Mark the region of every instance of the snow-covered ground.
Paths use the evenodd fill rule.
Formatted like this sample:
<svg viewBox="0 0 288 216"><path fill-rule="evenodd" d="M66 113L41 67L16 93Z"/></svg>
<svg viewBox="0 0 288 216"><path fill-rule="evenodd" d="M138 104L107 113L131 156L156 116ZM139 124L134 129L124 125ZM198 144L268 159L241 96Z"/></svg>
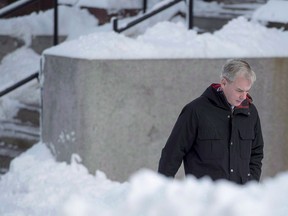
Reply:
<svg viewBox="0 0 288 216"><path fill-rule="evenodd" d="M132 175L129 181L122 183L110 181L103 172L98 171L93 175L89 174L86 168L79 164L79 157L73 156L70 164L56 162L47 148L44 144L39 143L13 161L9 172L0 179L0 216L7 216L93 216L172 216L244 216L287 216L288 212L287 198L288 188L288 172L280 174L273 179L267 179L260 184L250 183L244 187L239 186L225 181L213 182L208 179L197 180L191 176L182 180L174 180L165 178L149 170L142 170Z"/></svg>
<svg viewBox="0 0 288 216"><path fill-rule="evenodd" d="M207 216L269 216L273 215L282 216L288 216L287 196L288 190L288 173L282 173L272 179L266 179L259 184L251 183L242 187L224 181L212 182L208 179L197 180L192 177L181 180L174 180L165 178L151 171L143 170L132 175L130 179L123 183L110 181L103 172L95 171L95 175L89 174L86 168L79 164L80 158L74 154L70 164L56 162L44 143L39 143L14 160L8 173L0 177L0 215L7 216L50 216L88 216L92 215L111 216L121 215L132 216L168 216L180 215ZM47 50L46 53L91 59L98 58L185 58L201 57L205 58L262 56L283 57L288 57L288 32L280 29L268 29L256 21L264 19L278 5L287 8L287 1L273 1L256 10L252 21L242 17L233 20L220 30L213 33L198 34L195 30L188 31L183 22L161 22L147 29L145 33L133 38L111 32L108 27L102 28L97 27L97 20L85 11L78 8L72 8L60 7L61 17L60 21L65 28L62 33L68 35L68 41L56 47ZM26 46L5 57L0 65L1 89L12 80L18 79L40 67L40 56L28 48L31 35L49 32L52 28L51 18L52 11L23 17L4 20L0 20L0 34L11 34L24 39ZM10 95L0 100L0 117L4 118L13 115L13 103L7 103ZM273 15L273 19L288 23L288 13L279 11ZM27 99L13 94L14 101ZM116 1L103 0L103 4ZM11 111L8 116L7 109ZM77 50L76 54L70 54Z"/></svg>

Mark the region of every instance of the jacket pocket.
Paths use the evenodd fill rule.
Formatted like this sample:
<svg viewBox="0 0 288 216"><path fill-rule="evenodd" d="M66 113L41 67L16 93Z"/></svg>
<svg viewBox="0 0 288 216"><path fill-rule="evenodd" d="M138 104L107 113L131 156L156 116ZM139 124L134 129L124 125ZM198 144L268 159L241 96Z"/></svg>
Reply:
<svg viewBox="0 0 288 216"><path fill-rule="evenodd" d="M251 155L252 142L253 142L255 135L253 130L246 128L244 129L239 129L240 145L240 154L241 158L246 160L249 159L250 159Z"/></svg>
<svg viewBox="0 0 288 216"><path fill-rule="evenodd" d="M195 149L200 158L207 160L219 159L223 158L225 150L224 137L220 132L215 129L207 129L205 130L199 130L197 144L195 145Z"/></svg>

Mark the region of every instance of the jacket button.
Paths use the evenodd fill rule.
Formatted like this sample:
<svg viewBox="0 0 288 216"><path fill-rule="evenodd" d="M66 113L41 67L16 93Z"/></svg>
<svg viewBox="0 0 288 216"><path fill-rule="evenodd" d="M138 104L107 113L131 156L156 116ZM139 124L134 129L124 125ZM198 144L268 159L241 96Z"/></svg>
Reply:
<svg viewBox="0 0 288 216"><path fill-rule="evenodd" d="M233 143L233 142L231 142L230 144L232 147Z"/></svg>
<svg viewBox="0 0 288 216"><path fill-rule="evenodd" d="M250 173L248 173L248 177L250 177Z"/></svg>
<svg viewBox="0 0 288 216"><path fill-rule="evenodd" d="M226 116L229 118L230 118L230 115Z"/></svg>
<svg viewBox="0 0 288 216"><path fill-rule="evenodd" d="M233 173L235 171L232 169L230 169L230 172Z"/></svg>

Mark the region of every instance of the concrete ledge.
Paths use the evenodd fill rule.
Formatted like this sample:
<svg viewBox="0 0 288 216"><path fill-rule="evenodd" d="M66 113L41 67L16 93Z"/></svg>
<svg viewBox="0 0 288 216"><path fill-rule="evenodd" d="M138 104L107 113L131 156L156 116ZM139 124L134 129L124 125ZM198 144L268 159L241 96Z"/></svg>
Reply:
<svg viewBox="0 0 288 216"><path fill-rule="evenodd" d="M70 161L71 154L76 153L82 157L84 164L92 174L98 169L103 171L113 180L124 181L134 172L141 168L157 169L159 157L162 149L183 106L198 96L213 82L218 82L220 68L227 59L211 59L123 60L84 60L46 55L44 69L44 83L42 91L43 106L42 113L42 140L50 146L59 161ZM265 143L265 155L263 177L271 176L288 169L288 125L288 98L286 94L288 86L287 82L288 58L254 58L247 60L256 72L258 77L251 93L260 114Z"/></svg>

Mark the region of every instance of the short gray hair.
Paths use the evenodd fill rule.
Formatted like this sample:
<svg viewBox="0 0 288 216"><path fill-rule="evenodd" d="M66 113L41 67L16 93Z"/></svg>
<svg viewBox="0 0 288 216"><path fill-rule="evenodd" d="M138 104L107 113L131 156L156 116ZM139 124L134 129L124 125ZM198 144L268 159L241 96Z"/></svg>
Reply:
<svg viewBox="0 0 288 216"><path fill-rule="evenodd" d="M235 79L239 74L244 75L244 76L247 80L251 80L252 84L256 81L256 75L249 64L245 61L241 59L230 59L232 60L228 60L224 66L223 66L220 78L224 78L231 82L233 82Z"/></svg>

